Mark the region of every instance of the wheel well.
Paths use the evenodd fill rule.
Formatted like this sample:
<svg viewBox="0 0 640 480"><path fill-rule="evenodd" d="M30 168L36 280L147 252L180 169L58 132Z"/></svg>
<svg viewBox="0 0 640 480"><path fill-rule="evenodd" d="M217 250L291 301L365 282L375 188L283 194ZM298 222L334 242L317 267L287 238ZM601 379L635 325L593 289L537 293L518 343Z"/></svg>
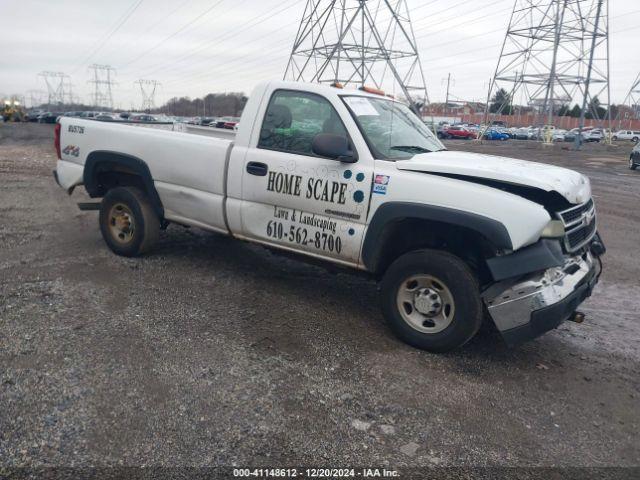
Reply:
<svg viewBox="0 0 640 480"><path fill-rule="evenodd" d="M136 187L143 191L147 196L160 219L164 219L164 210L148 167L145 162L135 157L114 152L98 151L88 155L84 170L84 185L89 195L93 198L105 196L108 191L117 187Z"/></svg>
<svg viewBox="0 0 640 480"><path fill-rule="evenodd" d="M386 225L378 238L380 252L374 267L374 273L378 276L382 276L388 267L400 256L411 251L423 248L428 248L446 251L460 257L477 274L481 284L490 280L491 276L486 264L485 258L494 256L495 248L483 235L472 229L442 222L417 218L406 218L401 220L393 221Z"/></svg>

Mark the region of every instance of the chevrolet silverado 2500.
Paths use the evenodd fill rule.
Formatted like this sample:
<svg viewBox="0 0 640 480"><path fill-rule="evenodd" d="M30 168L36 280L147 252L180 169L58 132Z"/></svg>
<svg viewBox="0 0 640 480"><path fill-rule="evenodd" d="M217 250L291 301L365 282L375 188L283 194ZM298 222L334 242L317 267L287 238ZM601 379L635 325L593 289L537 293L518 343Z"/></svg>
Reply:
<svg viewBox="0 0 640 480"><path fill-rule="evenodd" d="M438 353L459 347L474 336L487 312L508 344L516 344L556 327L562 321L579 317L576 308L591 293L601 270L599 258L605 251L596 228L596 215L589 180L579 173L554 166L494 156L448 151L407 106L383 95L319 85L273 81L260 84L251 94L236 133L178 131L63 117L56 127L57 168L54 173L59 184L70 193L81 184L92 198L99 198L99 225L107 246L118 255L135 256L149 251L162 229L171 223L193 226L364 271L379 280L382 311L392 330L405 342Z"/></svg>

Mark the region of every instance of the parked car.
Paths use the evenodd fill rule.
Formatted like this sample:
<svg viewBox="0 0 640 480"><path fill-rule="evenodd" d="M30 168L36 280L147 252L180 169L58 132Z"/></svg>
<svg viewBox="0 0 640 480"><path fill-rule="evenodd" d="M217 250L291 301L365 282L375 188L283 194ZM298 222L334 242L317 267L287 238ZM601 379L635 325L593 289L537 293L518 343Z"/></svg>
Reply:
<svg viewBox="0 0 640 480"><path fill-rule="evenodd" d="M578 128L574 128L572 129L567 131L564 136L564 141L567 142L575 142L576 138L578 135L579 130Z"/></svg>
<svg viewBox="0 0 640 480"><path fill-rule="evenodd" d="M598 129L590 129L592 130L583 131L582 134L582 138L584 142L599 142L603 140L604 138L604 134L602 130Z"/></svg>
<svg viewBox="0 0 640 480"><path fill-rule="evenodd" d="M37 117L37 119L38 123L42 123L51 124L56 123L57 118L62 115L61 113L57 112L56 113L52 112L45 112Z"/></svg>
<svg viewBox="0 0 640 480"><path fill-rule="evenodd" d="M38 121L38 117L45 113L45 111L40 109L36 110L33 110L27 113L26 116L26 120L29 122L36 122Z"/></svg>
<svg viewBox="0 0 640 480"><path fill-rule="evenodd" d="M506 133L498 130L498 129L493 128L488 130L484 133L483 138L487 140L498 140L502 141L507 140L511 137Z"/></svg>
<svg viewBox="0 0 640 480"><path fill-rule="evenodd" d="M229 120L225 122L224 121L223 128L233 130L235 127L239 122L239 118L235 117L229 117Z"/></svg>
<svg viewBox="0 0 640 480"><path fill-rule="evenodd" d="M640 167L640 143L638 143L633 149L630 155L629 163L629 167L631 170L635 170L639 165Z"/></svg>
<svg viewBox="0 0 640 480"><path fill-rule="evenodd" d="M82 185L99 211L97 221L106 244L115 254L130 257L148 252L169 223L199 227L302 256L355 269L379 280L381 309L391 329L408 344L435 352L449 351L466 343L477 333L487 313L509 345L517 344L551 330L566 320L583 320L575 311L592 292L602 272L599 257L606 252L597 230L597 215L589 180L583 174L556 166L460 151L448 151L407 105L382 95L321 85L278 81L260 83L249 97L236 139L214 132L183 134L116 123L105 123L63 118L55 131L57 163L54 177L67 193ZM293 128L299 124L315 125L314 130Z"/></svg>
<svg viewBox="0 0 640 480"><path fill-rule="evenodd" d="M202 126L210 126L212 123L215 124L217 120L215 117L201 117L199 120L199 125Z"/></svg>
<svg viewBox="0 0 640 480"><path fill-rule="evenodd" d="M443 139L443 138L447 138L446 135L447 130L450 128L450 124L446 123L444 123L437 126L436 131L438 138Z"/></svg>
<svg viewBox="0 0 640 480"><path fill-rule="evenodd" d="M237 117L226 116L224 117L218 118L215 124L215 127L218 128L233 129L236 123L237 124L239 120Z"/></svg>
<svg viewBox="0 0 640 480"><path fill-rule="evenodd" d="M473 139L477 138L477 133L473 131L466 127L460 126L452 126L447 130L445 138L456 139Z"/></svg>
<svg viewBox="0 0 640 480"><path fill-rule="evenodd" d="M564 142L566 137L567 131L563 129L557 129L553 131L552 137L552 141L557 142Z"/></svg>
<svg viewBox="0 0 640 480"><path fill-rule="evenodd" d="M518 129L517 130L515 134L515 138L519 140L526 140L530 138L531 130L529 127L522 127Z"/></svg>
<svg viewBox="0 0 640 480"><path fill-rule="evenodd" d="M147 114L134 114L136 115L131 115L128 120L132 122L156 122L156 118L154 116Z"/></svg>
<svg viewBox="0 0 640 480"><path fill-rule="evenodd" d="M106 121L116 121L120 118L112 114L108 113L101 113L94 117L95 120Z"/></svg>
<svg viewBox="0 0 640 480"><path fill-rule="evenodd" d="M619 140L629 140L636 143L640 140L640 131L624 130L619 130L613 134L612 138L614 141Z"/></svg>

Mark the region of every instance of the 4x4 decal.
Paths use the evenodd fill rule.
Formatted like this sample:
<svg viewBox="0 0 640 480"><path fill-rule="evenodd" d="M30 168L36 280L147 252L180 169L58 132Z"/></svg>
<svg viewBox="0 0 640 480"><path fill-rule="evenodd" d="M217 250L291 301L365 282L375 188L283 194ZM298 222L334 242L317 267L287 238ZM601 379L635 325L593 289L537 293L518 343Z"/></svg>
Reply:
<svg viewBox="0 0 640 480"><path fill-rule="evenodd" d="M80 149L78 147L71 145L67 145L62 152L67 155L70 155L78 158Z"/></svg>

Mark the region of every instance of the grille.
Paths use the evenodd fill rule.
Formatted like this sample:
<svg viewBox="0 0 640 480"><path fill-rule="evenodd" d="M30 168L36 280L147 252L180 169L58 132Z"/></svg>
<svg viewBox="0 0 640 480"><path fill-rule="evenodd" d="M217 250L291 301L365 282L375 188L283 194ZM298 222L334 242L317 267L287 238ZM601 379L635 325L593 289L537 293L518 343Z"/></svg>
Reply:
<svg viewBox="0 0 640 480"><path fill-rule="evenodd" d="M564 211L558 212L558 216L562 221L566 228L565 243L565 248L570 252L576 251L590 241L595 234L597 227L595 207L593 200L591 199L585 203Z"/></svg>
<svg viewBox="0 0 640 480"><path fill-rule="evenodd" d="M592 199L589 199L586 203L558 213L565 226L570 226L580 222L582 218L583 212L588 212L594 208L594 204Z"/></svg>
<svg viewBox="0 0 640 480"><path fill-rule="evenodd" d="M595 216L591 223L583 227L577 228L567 233L566 238L566 246L569 251L574 251L578 249L588 242L592 238L596 231L596 223Z"/></svg>

